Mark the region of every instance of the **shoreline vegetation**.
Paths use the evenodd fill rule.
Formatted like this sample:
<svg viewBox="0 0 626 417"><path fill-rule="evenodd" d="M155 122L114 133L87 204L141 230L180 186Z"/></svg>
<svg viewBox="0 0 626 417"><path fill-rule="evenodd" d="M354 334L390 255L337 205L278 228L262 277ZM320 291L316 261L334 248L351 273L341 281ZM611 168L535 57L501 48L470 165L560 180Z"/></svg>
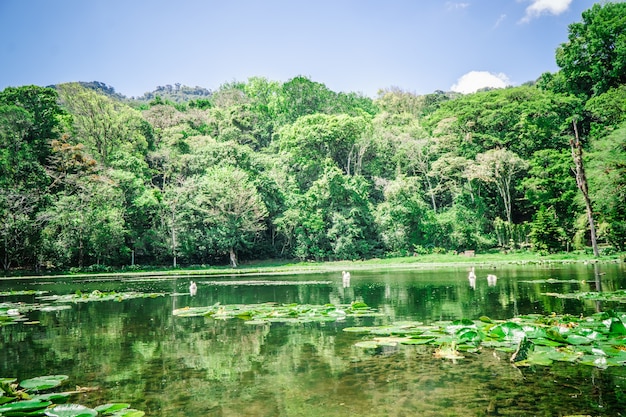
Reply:
<svg viewBox="0 0 626 417"><path fill-rule="evenodd" d="M354 270L424 269L491 266L506 265L568 264L575 263L619 263L626 262L626 254L619 253L597 257L587 253L566 253L543 255L531 252L521 252L513 254L493 253L475 254L471 256L460 254L432 254L380 259L329 261L268 260L243 263L236 268L223 265L216 266L202 265L175 268L169 267L143 266L136 265L129 268L89 271L87 267L82 271L73 270L56 273L44 273L36 274L31 271L12 271L12 274L0 276L0 280L5 279L73 278L92 277L110 278L139 277L207 276L276 275L340 272L345 270L356 271Z"/></svg>
<svg viewBox="0 0 626 417"><path fill-rule="evenodd" d="M394 87L380 90L376 98L336 91L301 74L283 82L260 77L225 83L214 91L181 86L160 88L146 100L123 98L102 82L66 82L47 87L29 85L0 90L0 268L14 275L45 271L80 273L138 272L147 265L171 265L173 269L198 265L248 265L236 273L267 265L271 270L308 270L313 263L297 264L268 259L329 261L380 258L372 264L409 263L392 257L418 255L409 262L447 262L452 253L506 253L516 258L528 250L539 254L592 252L598 257L626 251L626 101L626 2L603 2L582 13L582 21L569 25L568 41L556 47L557 72L547 72L524 84L466 94L440 91L420 95ZM421 255L442 254L436 261Z"/></svg>

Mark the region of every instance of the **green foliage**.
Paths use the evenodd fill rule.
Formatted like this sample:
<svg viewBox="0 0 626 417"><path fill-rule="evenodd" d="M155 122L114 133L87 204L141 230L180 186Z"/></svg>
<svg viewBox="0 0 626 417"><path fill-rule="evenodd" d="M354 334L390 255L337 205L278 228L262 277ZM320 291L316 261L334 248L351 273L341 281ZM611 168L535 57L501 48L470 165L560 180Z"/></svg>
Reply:
<svg viewBox="0 0 626 417"><path fill-rule="evenodd" d="M626 125L623 124L619 130L595 142L589 163L589 180L596 209L601 213L600 220L608 224L607 237L610 243L621 251L626 250Z"/></svg>
<svg viewBox="0 0 626 417"><path fill-rule="evenodd" d="M560 251L565 248L566 234L562 227L560 227L553 207L546 208L542 206L535 216L531 225L531 230L529 236L533 249L540 252L547 252L552 253Z"/></svg>
<svg viewBox="0 0 626 417"><path fill-rule="evenodd" d="M626 4L619 2L608 2L604 4L596 4L582 14L582 21L569 25L568 41L558 48L556 54L556 61L562 72L568 91L586 97L596 96L608 91L609 89L626 83Z"/></svg>
<svg viewBox="0 0 626 417"><path fill-rule="evenodd" d="M441 107L427 120L427 126L447 150L457 155L473 158L476 154L495 148L506 148L526 159L538 150L549 148L558 149L567 145L565 140L558 141L560 134L567 128L566 121L579 105L578 100L570 96L559 94L529 86L521 86L472 94L442 103Z"/></svg>
<svg viewBox="0 0 626 417"><path fill-rule="evenodd" d="M299 75L283 83L258 77L223 84L216 91L169 84L134 100L119 96L113 88L99 82L58 84L55 89L29 86L0 91L0 260L3 268L107 268L132 264L220 263L272 257L296 257L303 260L354 259L410 254L416 249L446 251L526 248L529 241L540 253L586 244L588 226L583 217L571 161L572 120L577 120L599 237L618 250L625 250L626 220L623 146L626 5L609 2L586 11L581 22L570 25L568 41L556 51L560 72L543 74L536 83L463 95L438 91L420 96L397 88L381 90L375 100L356 93L333 92L324 84Z"/></svg>

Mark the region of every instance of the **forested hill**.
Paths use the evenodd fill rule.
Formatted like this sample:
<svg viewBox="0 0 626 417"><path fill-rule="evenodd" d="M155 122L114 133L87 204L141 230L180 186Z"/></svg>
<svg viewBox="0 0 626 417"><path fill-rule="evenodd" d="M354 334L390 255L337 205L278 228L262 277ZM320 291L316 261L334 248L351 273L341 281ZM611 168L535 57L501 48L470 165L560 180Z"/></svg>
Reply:
<svg viewBox="0 0 626 417"><path fill-rule="evenodd" d="M177 85L137 99L124 98L103 83L69 83L47 88L32 85L0 91L0 257L3 268L89 268L96 271L110 266L220 264L267 258L354 259L450 251L523 250L546 252L587 249L594 239L603 251L626 249L626 3L608 3L586 10L580 22L570 25L568 42L557 47L558 72L539 75L535 83L465 95L437 92L421 96L397 89L383 90L375 100L355 93L332 92L322 83L300 76L282 83L261 78L225 84L215 91Z"/></svg>

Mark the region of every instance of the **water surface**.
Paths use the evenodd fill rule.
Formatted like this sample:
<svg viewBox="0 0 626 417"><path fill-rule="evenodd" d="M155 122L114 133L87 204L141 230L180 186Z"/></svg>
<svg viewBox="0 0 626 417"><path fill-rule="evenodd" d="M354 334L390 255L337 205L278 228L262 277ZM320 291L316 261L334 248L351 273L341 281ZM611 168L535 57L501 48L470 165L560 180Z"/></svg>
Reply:
<svg viewBox="0 0 626 417"><path fill-rule="evenodd" d="M29 313L27 318L40 324L17 324L0 328L0 377L28 378L48 374L68 374L71 384L101 388L81 395L75 402L90 406L113 401L128 402L150 416L401 416L520 415L559 416L575 414L618 416L626 407L626 367L603 369L565 363L521 368L512 367L506 355L486 349L455 362L433 358L431 347L407 346L388 354L368 355L353 345L364 336L341 331L346 326L380 324L403 320L436 321L487 316L493 319L506 319L527 313L590 314L602 309L624 307L541 295L548 292L594 291L601 278L601 289L610 291L626 287L625 264L595 265L556 265L476 268L476 286L470 285L467 267L426 270L352 270L350 285L345 287L340 273L263 276L193 276L199 289L194 297L188 293L190 277L157 277L146 279L57 279L0 280L0 291L30 289L70 295L78 290L163 292L166 296L114 302L75 303L68 310ZM218 320L202 317L175 317L172 310L188 306L261 303L344 304L360 300L384 313L383 317L355 319L328 323L246 325L241 319ZM38 296L0 297L1 301L38 302ZM487 283L487 274L497 275L497 282ZM568 282L546 283L547 278Z"/></svg>

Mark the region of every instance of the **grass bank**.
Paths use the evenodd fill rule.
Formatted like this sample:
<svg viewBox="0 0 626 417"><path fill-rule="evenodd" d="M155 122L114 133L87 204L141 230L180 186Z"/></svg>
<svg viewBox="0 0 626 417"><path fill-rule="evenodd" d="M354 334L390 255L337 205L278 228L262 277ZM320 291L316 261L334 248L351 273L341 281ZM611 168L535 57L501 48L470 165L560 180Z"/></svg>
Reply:
<svg viewBox="0 0 626 417"><path fill-rule="evenodd" d="M32 275L14 276L10 278L75 277L106 277L147 276L225 276L312 273L318 273L348 270L397 269L417 268L424 269L444 267L516 264L520 265L529 264L602 262L625 262L626 254L609 255L596 258L589 254L581 253L571 253L553 254L545 256L530 252L498 253L477 254L473 256L446 254L431 254L406 257L349 261L306 262L282 260L269 260L244 263L237 268L231 268L227 266L207 266L203 265L184 268L162 268L138 267L115 271L108 271L50 275Z"/></svg>

